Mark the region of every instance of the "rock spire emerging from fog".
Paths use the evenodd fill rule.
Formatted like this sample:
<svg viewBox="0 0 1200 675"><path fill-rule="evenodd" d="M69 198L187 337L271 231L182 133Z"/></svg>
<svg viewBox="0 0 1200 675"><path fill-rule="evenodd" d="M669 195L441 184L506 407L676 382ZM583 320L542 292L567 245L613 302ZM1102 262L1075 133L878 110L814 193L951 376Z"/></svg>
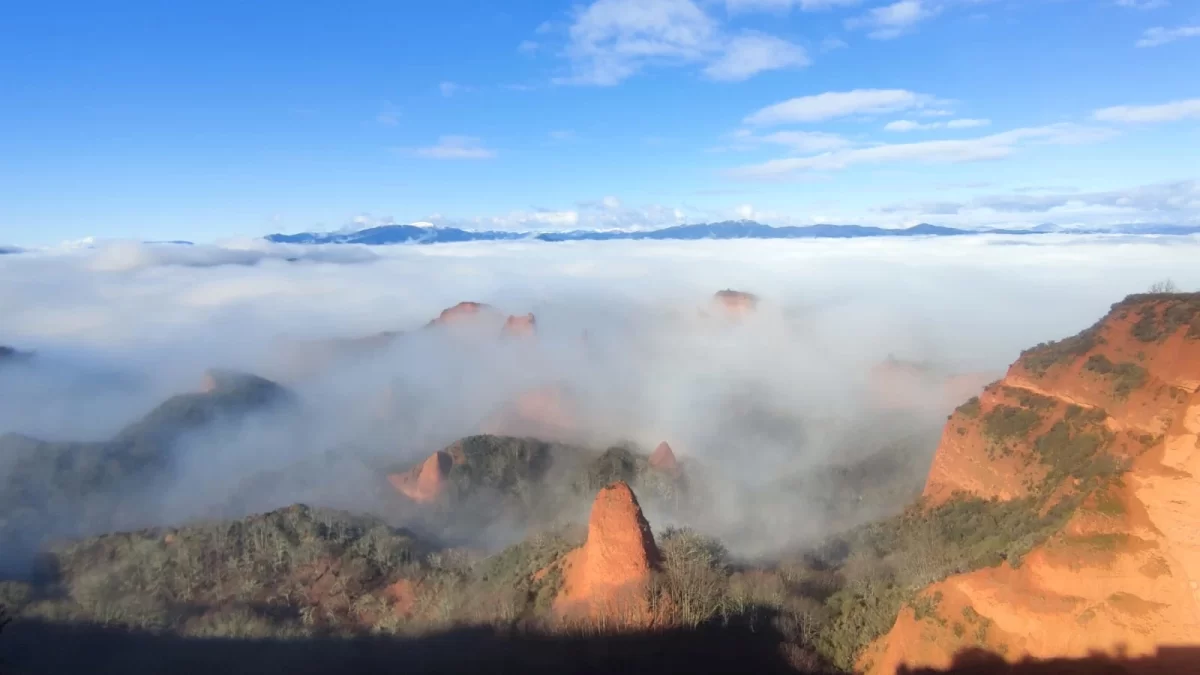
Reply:
<svg viewBox="0 0 1200 675"><path fill-rule="evenodd" d="M535 335L536 331L536 317L531 313L523 315L510 315L506 320L502 330L504 335L516 337L531 337Z"/></svg>
<svg viewBox="0 0 1200 675"><path fill-rule="evenodd" d="M755 295L747 292L726 289L717 292L713 299L716 306L732 317L739 317L754 312L760 299Z"/></svg>
<svg viewBox="0 0 1200 675"><path fill-rule="evenodd" d="M627 483L621 481L610 484L599 491L593 504L588 524L587 539L583 546L567 555L563 563L564 585L555 603L555 608L564 618L599 622L618 628L643 628L654 621L649 598L649 586L652 572L660 565L660 555L648 523L633 492Z"/></svg>
<svg viewBox="0 0 1200 675"><path fill-rule="evenodd" d="M664 441L659 444L652 453L649 458L649 465L656 470L672 475L678 475L681 470L675 455L669 444Z"/></svg>
<svg viewBox="0 0 1200 675"><path fill-rule="evenodd" d="M459 303L442 311L439 316L429 322L429 326L438 326L453 325L471 321L477 319L499 316L499 312L491 306L483 303L467 301Z"/></svg>

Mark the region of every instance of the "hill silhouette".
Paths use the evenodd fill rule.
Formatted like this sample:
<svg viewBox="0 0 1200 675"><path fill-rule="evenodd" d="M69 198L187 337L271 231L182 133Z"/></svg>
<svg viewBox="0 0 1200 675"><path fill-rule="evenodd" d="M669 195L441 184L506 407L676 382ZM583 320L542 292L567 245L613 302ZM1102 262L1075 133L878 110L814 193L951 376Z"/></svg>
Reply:
<svg viewBox="0 0 1200 675"><path fill-rule="evenodd" d="M285 389L271 381L252 375L223 371L209 371L199 391L171 397L105 441L46 441L17 434L0 435L0 455L7 468L0 487L0 543L4 548L4 564L11 564L11 559L32 551L47 537L88 535L112 527L112 523L127 501L139 494L147 482L171 463L173 447L188 435L220 422L233 422L248 414L287 403L291 397Z"/></svg>

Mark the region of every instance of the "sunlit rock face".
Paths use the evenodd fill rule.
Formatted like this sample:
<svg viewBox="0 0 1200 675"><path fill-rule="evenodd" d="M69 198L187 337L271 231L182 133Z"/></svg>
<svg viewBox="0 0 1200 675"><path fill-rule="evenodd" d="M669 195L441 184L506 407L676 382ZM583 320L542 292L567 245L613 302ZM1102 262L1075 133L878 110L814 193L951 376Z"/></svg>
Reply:
<svg viewBox="0 0 1200 675"><path fill-rule="evenodd" d="M1024 658L1081 657L1094 653L1133 657L1153 655L1162 647L1200 646L1200 479L1200 294L1131 295L1091 328L1075 336L1025 351L1002 378L956 409L947 423L923 492L927 505L943 504L963 494L1006 501L1028 497L1044 509L1060 503L1077 503L1059 529L1014 565L1009 562L950 577L925 589L920 596L937 600L935 612L918 617L911 607L903 609L890 632L867 649L859 665L873 673L893 673L898 666L946 668L960 650L977 645L1012 661Z"/></svg>
<svg viewBox="0 0 1200 675"><path fill-rule="evenodd" d="M564 619L597 623L618 629L634 629L647 627L655 621L648 596L651 574L660 565L660 556L649 525L633 492L625 482L615 482L600 490L593 504L588 524L587 539L583 546L569 553L563 562L564 585L555 602L555 611Z"/></svg>

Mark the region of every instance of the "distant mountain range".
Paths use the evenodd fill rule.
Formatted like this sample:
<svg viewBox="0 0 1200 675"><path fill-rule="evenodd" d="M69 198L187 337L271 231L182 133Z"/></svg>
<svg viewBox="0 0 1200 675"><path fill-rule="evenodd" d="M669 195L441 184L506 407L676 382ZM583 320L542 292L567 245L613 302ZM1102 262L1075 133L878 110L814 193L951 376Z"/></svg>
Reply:
<svg viewBox="0 0 1200 675"><path fill-rule="evenodd" d="M1183 235L1200 233L1200 226L1130 225L1099 229L1060 228L1049 223L1028 229L961 229L922 223L908 228L896 229L856 225L771 226L748 220L713 223L678 225L657 229L636 231L622 230L581 230L554 232L473 231L450 227L429 227L414 225L385 225L352 232L272 234L264 238L275 243L309 244L357 244L376 245L399 244L427 244L478 241L532 240L549 242L626 240L785 239L946 236L967 236L987 234L1030 235L1057 233L1086 234L1150 234Z"/></svg>

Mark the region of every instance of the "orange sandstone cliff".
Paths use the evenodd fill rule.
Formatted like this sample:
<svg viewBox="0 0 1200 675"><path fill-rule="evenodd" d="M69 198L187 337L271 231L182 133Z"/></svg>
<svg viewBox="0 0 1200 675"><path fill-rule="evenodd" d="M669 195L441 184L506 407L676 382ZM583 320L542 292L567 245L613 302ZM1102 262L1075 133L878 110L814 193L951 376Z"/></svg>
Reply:
<svg viewBox="0 0 1200 675"><path fill-rule="evenodd" d="M1064 514L1057 528L1019 560L952 576L924 589L912 605L902 609L890 632L866 649L858 665L869 673L894 673L899 666L948 668L956 652L979 647L1014 662L1024 658L1082 657L1092 653L1141 657L1167 647L1200 646L1200 294L1131 295L1092 327L1071 338L1026 350L1003 378L958 408L948 420L923 493L933 506L967 495L1010 502L1021 499L1044 514L1058 508ZM1129 672L1141 672L1132 660Z"/></svg>
<svg viewBox="0 0 1200 675"><path fill-rule="evenodd" d="M591 510L586 541L583 546L569 553L562 562L564 585L554 603L556 612L566 620L586 621L612 629L642 628L654 623L649 589L652 573L659 566L660 556L649 525L644 517L636 497L626 482L616 482L600 490Z"/></svg>

